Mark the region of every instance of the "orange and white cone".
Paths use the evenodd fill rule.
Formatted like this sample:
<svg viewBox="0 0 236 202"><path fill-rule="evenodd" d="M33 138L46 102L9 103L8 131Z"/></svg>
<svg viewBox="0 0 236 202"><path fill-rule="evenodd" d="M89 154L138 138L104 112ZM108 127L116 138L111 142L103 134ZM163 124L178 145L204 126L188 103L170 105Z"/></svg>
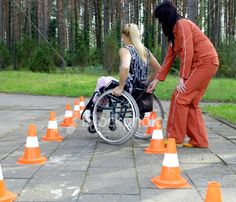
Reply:
<svg viewBox="0 0 236 202"><path fill-rule="evenodd" d="M75 99L74 104L73 117L79 119L80 121L80 109L79 100L77 99Z"/></svg>
<svg viewBox="0 0 236 202"><path fill-rule="evenodd" d="M145 149L145 153L148 154L161 154L166 152L166 149L163 141L162 124L161 120L156 120L152 135L152 140L151 138L150 145Z"/></svg>
<svg viewBox="0 0 236 202"><path fill-rule="evenodd" d="M83 96L80 96L80 105L79 103L80 108L80 112L82 112L85 108L85 101Z"/></svg>
<svg viewBox="0 0 236 202"><path fill-rule="evenodd" d="M165 154L160 175L155 177L151 179L151 181L156 187L161 189L168 188L186 188L191 186L187 183L187 180L180 175L180 171L178 159L176 150L176 146L175 139L173 138L168 138L167 151Z"/></svg>
<svg viewBox="0 0 236 202"><path fill-rule="evenodd" d="M46 162L47 160L47 158L43 156L41 156L40 151L38 140L37 136L36 127L34 124L30 124L32 125L29 125L28 134L26 142L26 145L24 151L24 155L18 159L17 163L20 164L42 164Z"/></svg>
<svg viewBox="0 0 236 202"><path fill-rule="evenodd" d="M57 122L55 118L55 112L50 112L50 115L48 125L47 131L45 136L42 137L42 140L45 141L56 141L60 142L64 139L63 138L59 133Z"/></svg>
<svg viewBox="0 0 236 202"><path fill-rule="evenodd" d="M144 117L141 121L140 119L140 126L148 126L149 122L149 118L150 114L148 111L147 113L145 113Z"/></svg>
<svg viewBox="0 0 236 202"><path fill-rule="evenodd" d="M144 136L146 136L147 137L152 135L154 126L155 125L156 117L156 113L155 112L151 112L150 114L148 126L147 128Z"/></svg>
<svg viewBox="0 0 236 202"><path fill-rule="evenodd" d="M16 195L13 193L7 190L6 189L5 183L3 177L1 165L0 166L0 202L11 202L15 200L16 199Z"/></svg>
<svg viewBox="0 0 236 202"><path fill-rule="evenodd" d="M208 185L207 191L206 193L205 202L222 202L222 198L220 188L220 183L218 182L209 182Z"/></svg>
<svg viewBox="0 0 236 202"><path fill-rule="evenodd" d="M77 125L73 120L73 115L72 113L70 104L67 104L66 107L66 109L63 123L60 124L60 126L65 127L77 126Z"/></svg>

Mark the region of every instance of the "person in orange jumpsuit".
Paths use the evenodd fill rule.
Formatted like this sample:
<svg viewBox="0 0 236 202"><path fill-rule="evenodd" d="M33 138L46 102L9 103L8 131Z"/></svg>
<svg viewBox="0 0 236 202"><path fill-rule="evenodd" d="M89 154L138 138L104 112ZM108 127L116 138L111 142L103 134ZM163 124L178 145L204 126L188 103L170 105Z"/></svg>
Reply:
<svg viewBox="0 0 236 202"><path fill-rule="evenodd" d="M176 6L170 1L164 1L156 7L154 15L158 20L162 27L163 31L169 42L166 56L160 70L155 79L150 83L148 91L150 92L154 90L159 81L164 81L173 62L176 56L179 56L181 62L180 67L179 81L175 90L172 95L166 133L167 138L171 137L175 138L177 145L189 147L208 147L208 135L199 105L201 99L205 92L210 81L217 71L219 64L217 53L213 45L210 41L197 26L191 21L179 15L177 12ZM184 143L185 134L190 138L188 143Z"/></svg>

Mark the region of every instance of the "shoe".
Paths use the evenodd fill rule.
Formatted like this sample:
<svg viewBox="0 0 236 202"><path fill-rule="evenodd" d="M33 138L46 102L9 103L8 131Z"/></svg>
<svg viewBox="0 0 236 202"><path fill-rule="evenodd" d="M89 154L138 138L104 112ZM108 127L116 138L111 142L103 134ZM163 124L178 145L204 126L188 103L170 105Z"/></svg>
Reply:
<svg viewBox="0 0 236 202"><path fill-rule="evenodd" d="M91 115L90 110L86 110L84 113L82 119L83 117L83 121L84 119L87 123L91 123L91 117L90 119Z"/></svg>
<svg viewBox="0 0 236 202"><path fill-rule="evenodd" d="M92 125L88 127L89 134L90 133L96 133L96 129L95 129L94 125Z"/></svg>
<svg viewBox="0 0 236 202"><path fill-rule="evenodd" d="M111 131L115 131L117 128L115 123L112 119L111 121L110 119L109 128Z"/></svg>
<svg viewBox="0 0 236 202"><path fill-rule="evenodd" d="M192 148L209 148L206 146L196 146L189 143L183 143L183 147Z"/></svg>
<svg viewBox="0 0 236 202"><path fill-rule="evenodd" d="M195 146L189 143L183 143L183 147L186 147L191 148L195 147Z"/></svg>
<svg viewBox="0 0 236 202"><path fill-rule="evenodd" d="M163 138L164 145L166 146L168 141L169 140L165 138L164 140Z"/></svg>
<svg viewBox="0 0 236 202"><path fill-rule="evenodd" d="M180 148L183 147L183 144L177 144L176 142L176 147Z"/></svg>

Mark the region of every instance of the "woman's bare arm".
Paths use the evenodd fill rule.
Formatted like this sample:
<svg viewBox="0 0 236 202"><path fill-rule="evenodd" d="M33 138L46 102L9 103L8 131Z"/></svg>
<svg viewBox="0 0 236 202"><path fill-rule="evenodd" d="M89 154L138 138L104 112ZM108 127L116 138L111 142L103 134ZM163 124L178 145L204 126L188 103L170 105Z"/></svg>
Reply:
<svg viewBox="0 0 236 202"><path fill-rule="evenodd" d="M148 82L149 84L152 80L153 82L153 80L159 71L161 67L157 60L156 59L150 51L150 66L152 69L152 71L150 75L149 74Z"/></svg>

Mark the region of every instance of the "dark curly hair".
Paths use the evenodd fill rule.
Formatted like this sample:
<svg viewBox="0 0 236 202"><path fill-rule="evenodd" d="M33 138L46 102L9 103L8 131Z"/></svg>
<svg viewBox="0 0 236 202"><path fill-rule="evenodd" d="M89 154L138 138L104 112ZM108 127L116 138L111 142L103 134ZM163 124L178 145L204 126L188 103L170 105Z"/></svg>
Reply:
<svg viewBox="0 0 236 202"><path fill-rule="evenodd" d="M155 8L154 15L162 26L163 31L165 35L166 36L167 36L169 42L172 42L174 48L174 38L173 29L178 19L183 18L180 14L178 14L176 6L171 1L167 0L166 0L161 3Z"/></svg>

